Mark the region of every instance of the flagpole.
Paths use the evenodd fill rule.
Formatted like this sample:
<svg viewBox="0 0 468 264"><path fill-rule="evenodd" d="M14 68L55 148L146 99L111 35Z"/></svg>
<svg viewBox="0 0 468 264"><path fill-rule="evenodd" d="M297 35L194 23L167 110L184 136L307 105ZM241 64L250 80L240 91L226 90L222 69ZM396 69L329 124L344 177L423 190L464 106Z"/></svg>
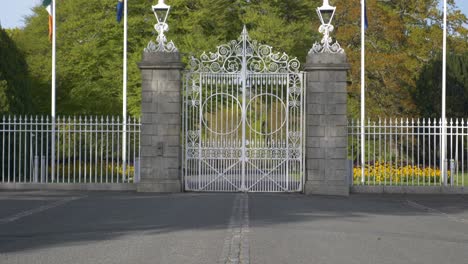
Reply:
<svg viewBox="0 0 468 264"><path fill-rule="evenodd" d="M123 172L123 176L124 182L126 179L126 164L127 142L127 8L128 8L127 4L127 0L124 0L124 40L123 63L123 128L122 141L123 139L122 146L122 156Z"/></svg>
<svg viewBox="0 0 468 264"><path fill-rule="evenodd" d="M364 132L365 126L365 4L365 0L361 0L361 114L360 112L361 118L361 126L360 130L361 142L361 183L365 183L365 130Z"/></svg>
<svg viewBox="0 0 468 264"><path fill-rule="evenodd" d="M441 168L443 180L443 184L446 185L447 183L446 162L445 164L446 158L446 132L447 134L446 127L446 72L447 50L447 0L444 0L444 4L443 9L444 9L443 22L443 43L442 76L442 128L441 151Z"/></svg>
<svg viewBox="0 0 468 264"><path fill-rule="evenodd" d="M51 101L51 106L52 128L51 150L52 160L51 169L52 177L52 183L55 179L55 149L56 127L56 5L55 0L52 0L52 83L51 92L52 96Z"/></svg>

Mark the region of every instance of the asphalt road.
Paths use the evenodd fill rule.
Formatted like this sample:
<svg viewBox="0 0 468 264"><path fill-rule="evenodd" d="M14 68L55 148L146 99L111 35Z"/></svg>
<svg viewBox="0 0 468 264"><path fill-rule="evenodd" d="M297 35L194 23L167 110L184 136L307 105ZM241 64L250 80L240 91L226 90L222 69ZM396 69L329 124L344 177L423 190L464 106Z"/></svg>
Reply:
<svg viewBox="0 0 468 264"><path fill-rule="evenodd" d="M194 193L165 195L124 192L0 192L0 263L39 263L56 264L79 263L159 263L163 264L196 263L204 264L235 263L271 264L288 263L393 263L445 263L468 264L468 196L453 196L353 195L348 198L315 196L309 197L298 194L200 194Z"/></svg>

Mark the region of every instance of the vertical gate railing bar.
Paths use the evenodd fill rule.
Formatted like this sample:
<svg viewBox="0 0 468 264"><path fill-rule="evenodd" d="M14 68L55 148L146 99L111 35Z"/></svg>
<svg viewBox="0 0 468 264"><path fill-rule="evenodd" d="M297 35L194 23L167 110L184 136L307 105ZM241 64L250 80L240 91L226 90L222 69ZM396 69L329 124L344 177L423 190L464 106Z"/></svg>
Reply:
<svg viewBox="0 0 468 264"><path fill-rule="evenodd" d="M95 116L94 133L94 140L95 144L94 149L94 165L93 163L94 169L94 183L98 183L98 172L97 174L98 168L98 141L99 127L98 118L99 117ZM123 126L126 127L128 123L124 123ZM125 133L127 133L126 130ZM122 161L125 162L125 161L126 160ZM126 171L124 170L123 170L124 172Z"/></svg>
<svg viewBox="0 0 468 264"><path fill-rule="evenodd" d="M51 140L51 144L53 141L53 148L50 148L53 150L54 158L52 159L54 167L53 173L53 177L52 182L55 183L60 183L60 178L59 176L60 170L58 166L57 167L60 155L60 152L56 151L60 149L58 142L60 142L60 133L56 133L60 131L59 128L61 127L59 126L60 122L60 116L56 116L54 119L53 130L53 140Z"/></svg>
<svg viewBox="0 0 468 264"><path fill-rule="evenodd" d="M33 175L33 177L30 182L36 183L38 182L39 170L39 158L37 154L38 148L38 126L39 124L38 117L36 114L35 119L35 123L34 142L34 153L32 162L33 166L32 177Z"/></svg>
<svg viewBox="0 0 468 264"><path fill-rule="evenodd" d="M426 120L424 118L423 120L423 126L422 135L423 149L422 153L423 155L422 159L423 163L423 167L421 168L425 169L426 167L426 137L428 132L427 132L429 128L428 127L426 124ZM427 185L426 184L426 177L427 177L425 173L423 175L423 186Z"/></svg>
<svg viewBox="0 0 468 264"><path fill-rule="evenodd" d="M405 129L406 135L406 154L405 165L408 166L409 164L409 134L410 136L409 129L409 120L407 117L406 122L406 131ZM405 171L406 183L407 187L409 184L409 171Z"/></svg>
<svg viewBox="0 0 468 264"><path fill-rule="evenodd" d="M132 117L128 115L126 125L126 131L127 137L126 135L127 148L126 155L127 153L126 164L126 169L125 171L126 179L125 183L135 183L135 179L134 175L135 174L131 172L132 165L133 167L133 172L135 168L135 159L132 155L132 148L134 152L134 150L132 142L132 138L134 143L134 132L135 126L133 122L132 124ZM134 118L133 121L135 120Z"/></svg>
<svg viewBox="0 0 468 264"><path fill-rule="evenodd" d="M300 121L301 140L302 150L301 157L302 161L300 165L300 169L302 174L301 177L301 184L300 189L304 191L305 182L305 178L309 176L306 175L306 137L307 133L306 116L308 116L304 113L307 113L306 107L307 95L306 82L307 84L307 78L305 73L300 73L300 78L301 84L300 82L301 88L300 86L301 96L301 102L302 104L300 112L301 118L300 117L301 123Z"/></svg>
<svg viewBox="0 0 468 264"><path fill-rule="evenodd" d="M103 116L101 116L100 125L100 183L103 183L103 150L104 142L103 138L104 130L104 120ZM135 161L135 156L134 159Z"/></svg>
<svg viewBox="0 0 468 264"><path fill-rule="evenodd" d="M247 63L247 53L246 55L247 47L247 37L245 32L243 32L242 37L242 60L241 69L242 95L242 152L242 162L241 191L246 191L245 181L246 159L246 130L245 123L246 125L246 97Z"/></svg>
<svg viewBox="0 0 468 264"><path fill-rule="evenodd" d="M421 157L420 152L421 146L420 142L421 136L420 134L421 130L420 124L421 126L420 118L418 118L416 122L416 126L417 126L416 130L417 142L416 147L417 145L417 166L418 170L419 170L421 162L420 157ZM417 177L417 184L419 187L420 183L420 177Z"/></svg>
<svg viewBox="0 0 468 264"><path fill-rule="evenodd" d="M24 160L23 171L24 169L23 179L21 179L21 182L28 183L26 182L31 182L32 178L33 166L33 146L34 134L33 136L34 128L33 130L34 124L34 120L32 115L28 117L30 118L29 124L26 120L27 115L25 115L25 121L20 127L21 130L23 130L25 142L24 140ZM29 148L29 154L28 151L28 146ZM21 166L21 163L18 165ZM20 143L20 147L21 149L21 145ZM19 171L21 171L20 169L19 167Z"/></svg>
<svg viewBox="0 0 468 264"><path fill-rule="evenodd" d="M382 120L379 116L378 124L379 142L379 166L382 166L382 143ZM386 177L384 176L386 175L382 175L382 170L379 170L380 183L381 182L382 176ZM383 165L386 165L384 162ZM384 151L384 155L385 157L385 153Z"/></svg>
<svg viewBox="0 0 468 264"><path fill-rule="evenodd" d="M414 153L414 141L415 143L414 137L415 133L414 128L414 118L412 118L411 121L411 157L412 157L411 161L412 169L413 167L411 174L412 181L411 181L413 186L414 185L415 167L414 160L415 162Z"/></svg>
<svg viewBox="0 0 468 264"><path fill-rule="evenodd" d="M56 182L59 183L63 183L64 178L62 174L61 160L63 159L62 156L62 145L61 143L63 139L63 123L62 118L61 116L57 116L56 121L56 136L55 145L56 149L55 154L56 161L55 165L56 175ZM61 136L62 134L62 138L61 140Z"/></svg>
<svg viewBox="0 0 468 264"><path fill-rule="evenodd" d="M286 78L286 111L285 115L286 133L285 137L286 149L286 164L285 169L286 175L286 190L290 191L289 190L289 184L290 180L289 175L289 161L291 157L290 158L289 141L289 106L290 83L290 80L293 76L292 77L289 73ZM281 98L284 98L283 94Z"/></svg>
<svg viewBox="0 0 468 264"><path fill-rule="evenodd" d="M397 133L395 132L396 128L396 119L394 122L392 118L390 118L390 140L389 147L390 155L389 160L390 158L390 164L391 168L397 165L397 161L396 158L397 158L395 150L396 146L397 146L396 141ZM390 174L390 185L391 187L394 183L394 176L393 174L394 173ZM395 138L392 137L395 136ZM392 146L395 145L395 147ZM393 141L393 145L392 143Z"/></svg>
<svg viewBox="0 0 468 264"><path fill-rule="evenodd" d="M70 145L73 149L73 182L76 183L76 136L77 132L76 127L76 116L74 116L73 119L73 147Z"/></svg>
<svg viewBox="0 0 468 264"><path fill-rule="evenodd" d="M32 146L33 140L33 128L34 124L33 115L29 116L30 122L29 120L29 124L26 120L27 120L27 115L25 115L25 119L24 123L20 125L20 132L22 129L22 131L24 135L24 151L23 178L19 180L21 181L19 182L24 183L31 181L32 177L33 159L32 153L33 149L33 144ZM17 171L21 172L21 168L19 167ZM21 144L20 143L19 148L21 148ZM18 165L21 166L21 163ZM28 154L28 150L29 148L29 152Z"/></svg>
<svg viewBox="0 0 468 264"><path fill-rule="evenodd" d="M138 140L138 145L137 143L138 149L138 182L140 182L141 176L140 178L141 168L141 117L139 117L138 120L138 132L137 136Z"/></svg>
<svg viewBox="0 0 468 264"><path fill-rule="evenodd" d="M51 130L49 126L49 118L50 117L46 116L45 134L46 140L46 147L45 164L46 168L45 175L45 183L49 183L49 171L50 173L49 166L49 131Z"/></svg>
<svg viewBox="0 0 468 264"><path fill-rule="evenodd" d="M20 115L17 121L16 117L15 119L15 123L19 125L19 129L17 131L15 128L15 134L19 132L19 137L18 135L19 141L18 149L19 153L18 158L19 158L18 163L18 174L19 172L18 178L18 182L22 183L22 176L21 169L23 166L23 171L26 175L26 164L27 156L26 150L25 150L23 155L25 155L24 160L24 164L22 167L22 143L23 130L22 123L22 116ZM26 138L26 133L24 133L25 139L25 143L24 141L25 149L27 145ZM14 159L15 165L16 167L16 155L14 155ZM16 174L14 171L14 176L16 180ZM16 140L14 143L16 148Z"/></svg>
<svg viewBox="0 0 468 264"><path fill-rule="evenodd" d="M183 99L182 102L182 142L184 142L182 145L182 162L181 171L183 182L184 190L189 190L187 175L188 177L188 161L187 163L188 155L188 130L187 132L184 130L188 129L187 122L188 124L188 98L193 89L189 90L191 87L189 89L188 83L189 73L185 73L183 81L184 81L183 86L183 91L181 95Z"/></svg>
<svg viewBox="0 0 468 264"><path fill-rule="evenodd" d="M376 138L377 136L376 127L377 129L375 120L374 122L373 120L373 140L372 138L373 146L373 163L375 167L376 165ZM373 185L376 185L376 178L374 175L373 180Z"/></svg>
<svg viewBox="0 0 468 264"><path fill-rule="evenodd" d="M31 164L30 159L30 154L31 134L31 129L28 125L27 119L27 115L24 116L24 122L21 121L21 115L20 115L18 136L19 138L18 150L19 152L19 157L22 157L23 164L20 162L18 162L18 167L17 169L19 174L21 174L18 179L18 183L24 183L29 180ZM21 145L22 137L24 138L24 143ZM20 172L23 168L23 173ZM32 120L28 121L32 123ZM23 147L23 152L21 151Z"/></svg>
<svg viewBox="0 0 468 264"><path fill-rule="evenodd" d="M443 181L439 181L439 183L438 184L436 180L437 160L437 140L438 136L440 140L441 136L440 129L441 126L439 121L439 126L436 126L436 122L434 122L434 126L433 133L434 131L433 138L434 142L433 151L433 180L433 185L441 185ZM443 145L439 145L439 150L441 150L442 146ZM442 158L442 157L438 160L440 160L443 162L445 162ZM443 176L443 172L441 172L441 176ZM439 133L437 133L437 130L439 130ZM439 168L443 168L441 165Z"/></svg>
<svg viewBox="0 0 468 264"><path fill-rule="evenodd" d="M22 127L24 134L25 140L24 144L25 154L24 170L25 172L23 176L24 176L22 182L26 183L28 182L32 182L33 178L34 160L34 155L33 157L34 149L34 123L34 119L33 115L30 115L29 118L30 119L29 123L25 121L22 126Z"/></svg>
<svg viewBox="0 0 468 264"><path fill-rule="evenodd" d="M2 183L5 183L5 167L6 169L5 162L5 131L7 130L6 125L5 117L3 114L2 121L2 168L1 166L2 174Z"/></svg>
<svg viewBox="0 0 468 264"><path fill-rule="evenodd" d="M203 94L203 84L205 84L205 81L204 76L201 72L198 77L199 77L199 110L198 108L199 114L199 134L198 155L199 153L198 160L198 190L201 190L202 185L202 181L205 177L202 178L202 147L203 143L202 136L203 125L202 127L203 111L203 100L202 102Z"/></svg>
<svg viewBox="0 0 468 264"><path fill-rule="evenodd" d="M88 159L90 155L90 153L88 156L88 152L90 147L88 147L88 136L91 129L91 124L90 126L91 119L89 123L88 122L87 116L85 116L84 121L85 124L84 125L84 150L84 182L85 183L91 182L91 175L88 176L88 169L90 166ZM89 180L88 178L89 176Z"/></svg>
<svg viewBox="0 0 468 264"><path fill-rule="evenodd" d="M13 182L16 183L16 144L17 124L16 115L14 115L13 120Z"/></svg>
<svg viewBox="0 0 468 264"><path fill-rule="evenodd" d="M88 163L89 171L89 183L91 183L95 182L93 178L94 178L93 171L94 164L93 161L94 157L93 152L94 147L93 146L93 137L95 132L95 124L93 116L90 116L89 131L88 129L89 139L89 159Z"/></svg>
<svg viewBox="0 0 468 264"><path fill-rule="evenodd" d="M62 147L62 162L61 160L62 166L62 181L64 184L66 180L65 171L65 166L66 168L65 161L65 149L66 143L65 145L66 139L66 129L67 131L66 122L66 118L64 115L62 118L62 143L61 141Z"/></svg>
<svg viewBox="0 0 468 264"><path fill-rule="evenodd" d="M28 117L30 118L29 124L27 121L27 115L25 115L24 121L22 124L20 120L20 141L21 141L21 133L24 137L24 149L23 172L22 179L20 176L19 183L26 183L32 179L32 146L33 148L32 142L33 124L33 120L32 116ZM19 165L18 172L21 173L21 162L19 162L18 167ZM22 148L21 142L19 147L20 153ZM29 148L29 153L27 152Z"/></svg>
<svg viewBox="0 0 468 264"><path fill-rule="evenodd" d="M445 163L445 162L440 155L438 155L437 156L437 152L442 150L442 146L439 142L439 145L437 141L441 142L442 136L440 127L440 123L439 121L439 126L435 127L434 128L434 139L433 137L434 142L433 161L434 159L433 170L433 185L442 185L442 180L438 181L437 182L436 176L437 178L437 173L436 173L438 161L439 160L439 165L441 161ZM447 149L447 143L444 148ZM449 135L445 134L446 138ZM441 177L443 175L442 171L441 173ZM439 168L444 168L440 166L439 166ZM437 161L438 156L440 157ZM442 177L439 178L442 179Z"/></svg>
<svg viewBox="0 0 468 264"><path fill-rule="evenodd" d="M120 129L121 127L117 125L116 127L117 135L117 141L116 139L117 144L116 161L116 182L119 183L120 181L120 167L119 169L120 161ZM117 116L117 124L120 124L120 116Z"/></svg>
<svg viewBox="0 0 468 264"><path fill-rule="evenodd" d="M110 123L111 129L111 182L114 183L114 120L115 120L113 115L111 118L111 125Z"/></svg>
<svg viewBox="0 0 468 264"><path fill-rule="evenodd" d="M82 158L81 160L82 154L82 120L81 116L79 116L78 125L79 128L78 133L78 172L78 182L81 183L82 181L82 169L81 171L82 165Z"/></svg>
<svg viewBox="0 0 468 264"><path fill-rule="evenodd" d="M447 172L446 176L450 178L447 179L447 185L453 186L454 181L454 177L457 177L457 172L452 170L452 166L456 161L455 159L454 161L454 156L457 157L458 144L458 139L457 135L458 131L458 119L457 117L453 123L452 124L453 119L451 119L451 124L449 129L450 131L450 160L448 165L447 170L450 171L450 177L449 177ZM449 183L448 181L449 179L450 181Z"/></svg>
<svg viewBox="0 0 468 264"><path fill-rule="evenodd" d="M367 126L364 127L365 135L367 134L367 142L366 140L367 146L367 157L366 159L367 165L370 169L371 163L370 151L371 141L371 123L369 117L367 121ZM370 179L370 175L368 172L367 179L367 185L370 185L371 180Z"/></svg>
<svg viewBox="0 0 468 264"><path fill-rule="evenodd" d="M8 149L7 154L8 152L8 160L7 158L8 165L8 169L7 171L8 177L7 176L8 180L7 181L9 184L10 180L11 162L11 127L11 117L9 114L8 119L8 138Z"/></svg>
<svg viewBox="0 0 468 264"><path fill-rule="evenodd" d="M351 168L348 168L352 171L350 173L352 176L349 183L351 187L352 186L354 185L354 143L355 132L354 129L354 119L352 119L350 120L352 121L348 120L348 145L349 143L349 136L351 136L351 153L348 152L348 157L351 156L351 160L352 164ZM305 111L307 112L308 110L306 109Z"/></svg>
<svg viewBox="0 0 468 264"><path fill-rule="evenodd" d="M42 132L42 124L40 119L38 115L35 116L31 115L30 132L31 136L31 140L29 148L31 153L30 158L31 158L30 163L30 178L28 180L31 184L32 182L36 183L40 182L40 176L42 168L41 167L41 162L42 155L41 151L42 137L41 138Z"/></svg>
<svg viewBox="0 0 468 264"><path fill-rule="evenodd" d="M465 125L463 117L461 120L461 139L462 145L461 149L462 154L461 161L462 165L461 174L462 186L466 185L465 184L464 182L465 174L465 137ZM459 182L458 180L457 182Z"/></svg>
<svg viewBox="0 0 468 264"><path fill-rule="evenodd" d="M106 134L106 153L105 157L106 155L105 161L106 159L105 168L105 174L107 184L109 181L109 159L108 161L109 155L109 116L106 116L105 128Z"/></svg>
<svg viewBox="0 0 468 264"><path fill-rule="evenodd" d="M215 75L214 82L214 93L217 94L220 85L222 87L223 76L217 75ZM210 181L214 180L213 185L213 187L215 191L219 191L220 189L219 182L221 181L216 180L217 175L216 175L215 171L211 170L210 169L211 173ZM220 136L216 133L212 133L213 140L211 141L210 148L212 149L220 146L220 144L219 140ZM221 109L219 108L218 103L219 99L215 97L215 108L214 106L216 117L218 113L218 110L221 114L221 118L222 117L222 107L221 108ZM220 118L215 118L215 131L218 131L216 132L223 131L218 128L222 125L221 123L218 119ZM218 161L213 156L212 159L214 159L214 165L215 169L220 169L220 165ZM212 89L211 94L213 94L213 86L212 84ZM223 96L220 96L220 97L222 101ZM212 154L213 153L210 153L210 158ZM222 104L223 103L219 104L222 106Z"/></svg>

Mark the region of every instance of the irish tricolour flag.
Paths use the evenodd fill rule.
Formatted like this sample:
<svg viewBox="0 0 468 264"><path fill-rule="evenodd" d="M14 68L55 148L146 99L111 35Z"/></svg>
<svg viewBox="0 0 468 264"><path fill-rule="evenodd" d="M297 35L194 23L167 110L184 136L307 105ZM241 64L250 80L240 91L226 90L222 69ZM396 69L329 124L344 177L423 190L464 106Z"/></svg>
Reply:
<svg viewBox="0 0 468 264"><path fill-rule="evenodd" d="M52 9L52 0L43 0L43 2L42 4L46 9L49 14L49 18L48 22L49 28L49 37L50 41L52 38L53 26Z"/></svg>

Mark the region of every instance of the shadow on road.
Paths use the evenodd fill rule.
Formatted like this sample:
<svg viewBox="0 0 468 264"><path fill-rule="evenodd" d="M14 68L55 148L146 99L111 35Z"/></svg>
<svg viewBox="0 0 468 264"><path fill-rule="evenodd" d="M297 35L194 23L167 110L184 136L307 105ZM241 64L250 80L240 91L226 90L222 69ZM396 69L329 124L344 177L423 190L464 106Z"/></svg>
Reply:
<svg viewBox="0 0 468 264"><path fill-rule="evenodd" d="M68 203L6 224L0 224L0 253L16 252L72 244L84 244L96 241L112 240L129 235L153 235L190 230L223 230L227 228L236 194L193 193L162 195L125 192L119 193L98 193L65 193L51 196L57 199L72 196L86 195L86 197ZM353 195L348 198L340 197L306 196L298 194L249 194L250 223L252 227L271 226L287 223L289 224L339 219L351 223L365 223L382 215L403 216L426 216L431 213L408 205L407 200L414 201L447 213L460 215L468 219L468 196L439 196L369 195ZM28 197L32 199L51 198L50 193L39 193L35 192L18 194L0 192L0 210L9 210L19 201Z"/></svg>

